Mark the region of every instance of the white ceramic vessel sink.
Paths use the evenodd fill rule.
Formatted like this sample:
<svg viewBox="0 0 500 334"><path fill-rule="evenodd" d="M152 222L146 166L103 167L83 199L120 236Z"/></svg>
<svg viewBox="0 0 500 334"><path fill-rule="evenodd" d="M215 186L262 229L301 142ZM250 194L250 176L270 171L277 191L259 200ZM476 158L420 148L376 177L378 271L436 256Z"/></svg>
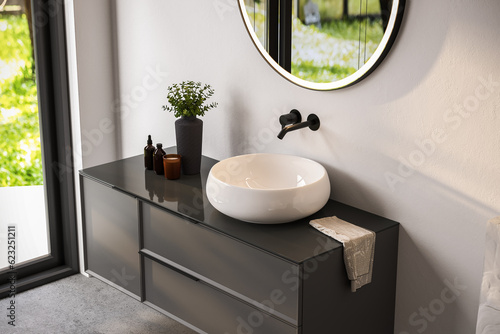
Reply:
<svg viewBox="0 0 500 334"><path fill-rule="evenodd" d="M330 182L325 168L318 163L308 159L290 155L270 154L249 154L229 158L221 161L214 165L210 171L207 182L207 195L210 202L217 210L231 217L251 223L272 224L290 222L311 215L323 207L329 199L330 193Z"/></svg>

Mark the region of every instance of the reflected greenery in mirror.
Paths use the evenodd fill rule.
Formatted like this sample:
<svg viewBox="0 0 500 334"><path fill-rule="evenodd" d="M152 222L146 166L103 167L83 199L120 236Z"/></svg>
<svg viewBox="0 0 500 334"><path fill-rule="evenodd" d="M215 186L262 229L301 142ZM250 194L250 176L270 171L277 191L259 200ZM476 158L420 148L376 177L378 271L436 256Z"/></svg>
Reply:
<svg viewBox="0 0 500 334"><path fill-rule="evenodd" d="M316 89L334 89L348 86L360 80L374 69L382 59L394 40L399 26L404 8L404 1L392 0L239 0L242 15L252 39L263 55L274 68L288 79L304 87Z"/></svg>

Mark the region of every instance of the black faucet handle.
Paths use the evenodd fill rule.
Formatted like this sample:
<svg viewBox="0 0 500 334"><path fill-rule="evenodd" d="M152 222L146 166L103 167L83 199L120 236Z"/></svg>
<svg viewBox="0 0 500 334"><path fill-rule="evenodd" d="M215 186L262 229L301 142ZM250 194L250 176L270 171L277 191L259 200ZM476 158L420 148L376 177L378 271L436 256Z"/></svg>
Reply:
<svg viewBox="0 0 500 334"><path fill-rule="evenodd" d="M320 125L320 121L318 116L314 114L310 114L307 118L308 124L309 122L309 127L312 131L316 131L319 129Z"/></svg>
<svg viewBox="0 0 500 334"><path fill-rule="evenodd" d="M279 119L280 124L284 127L287 125L292 124L296 124L301 122L303 120L299 111L295 109L292 109L289 114L281 115Z"/></svg>

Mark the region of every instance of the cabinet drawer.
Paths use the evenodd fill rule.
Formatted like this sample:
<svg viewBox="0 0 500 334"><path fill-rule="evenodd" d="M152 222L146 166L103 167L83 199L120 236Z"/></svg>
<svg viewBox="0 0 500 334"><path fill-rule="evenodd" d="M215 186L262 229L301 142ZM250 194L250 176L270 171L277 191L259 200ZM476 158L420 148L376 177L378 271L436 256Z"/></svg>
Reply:
<svg viewBox="0 0 500 334"><path fill-rule="evenodd" d="M298 306L299 302L298 266L205 227L181 218L161 209L143 203L142 217L143 221L144 248L163 257L179 266L183 270L196 276L202 276L205 281L277 316L294 325L300 325Z"/></svg>
<svg viewBox="0 0 500 334"><path fill-rule="evenodd" d="M132 294L136 299L140 299L141 292L140 271L140 257L138 253L139 249L138 206L136 199L89 179L82 178L83 196L83 207L84 219L83 226L85 237L86 271L88 270L90 274L113 283L118 287Z"/></svg>
<svg viewBox="0 0 500 334"><path fill-rule="evenodd" d="M197 281L148 258L144 258L145 280L145 301L150 303L170 314L188 323L202 333L221 333L232 334L236 333L291 334L298 334L297 328L287 324L219 290L214 288L200 280Z"/></svg>

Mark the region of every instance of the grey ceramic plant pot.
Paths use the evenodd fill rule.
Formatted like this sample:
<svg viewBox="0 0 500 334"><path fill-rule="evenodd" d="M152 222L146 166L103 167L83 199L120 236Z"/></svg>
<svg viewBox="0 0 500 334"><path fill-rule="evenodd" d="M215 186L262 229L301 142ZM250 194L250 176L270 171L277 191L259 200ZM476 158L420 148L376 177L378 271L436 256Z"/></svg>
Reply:
<svg viewBox="0 0 500 334"><path fill-rule="evenodd" d="M202 143L203 121L195 116L191 116L187 117L183 116L175 121L175 126L177 149L177 153L181 155L181 162L183 174L188 175L199 174L200 172L202 149Z"/></svg>

